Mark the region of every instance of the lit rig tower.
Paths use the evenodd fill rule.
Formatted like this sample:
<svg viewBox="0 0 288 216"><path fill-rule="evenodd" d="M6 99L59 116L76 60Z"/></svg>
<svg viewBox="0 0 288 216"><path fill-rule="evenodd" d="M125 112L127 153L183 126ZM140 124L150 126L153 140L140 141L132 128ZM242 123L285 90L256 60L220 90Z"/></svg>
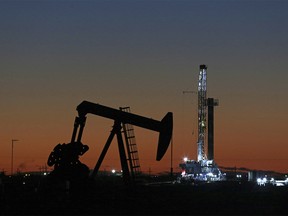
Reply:
<svg viewBox="0 0 288 216"><path fill-rule="evenodd" d="M200 69L198 83L198 132L197 155L197 161L192 160L184 159L184 163L180 164L181 169L182 167L182 172L180 180L209 181L217 181L225 179L214 161L214 106L218 106L218 100L211 98L207 98L207 69L206 65L200 65ZM208 144L207 148L208 152L208 158L205 152L207 138L208 136Z"/></svg>
<svg viewBox="0 0 288 216"><path fill-rule="evenodd" d="M207 94L207 69L206 65L200 65L200 70L198 82L198 143L197 156L197 160L198 162L202 161L206 159L204 145L205 145L206 131L206 115L207 111L206 104L207 98L206 100Z"/></svg>

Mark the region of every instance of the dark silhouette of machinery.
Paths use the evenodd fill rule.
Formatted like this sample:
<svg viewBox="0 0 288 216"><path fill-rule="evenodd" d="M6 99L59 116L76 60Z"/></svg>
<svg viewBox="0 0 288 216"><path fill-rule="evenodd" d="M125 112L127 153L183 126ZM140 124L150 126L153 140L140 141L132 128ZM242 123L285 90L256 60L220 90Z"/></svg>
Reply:
<svg viewBox="0 0 288 216"><path fill-rule="evenodd" d="M51 174L65 180L82 179L89 177L89 168L84 164L80 162L79 157L88 151L89 147L81 143L82 136L86 120L86 114L92 114L97 115L114 120L113 128L100 155L93 171L90 177L95 178L98 172L102 162L115 135L117 136L118 146L123 174L123 178L125 182L130 182L130 176L126 153L121 132L122 125L129 124L155 131L159 132L158 146L157 149L156 160L160 161L165 154L169 146L171 140L173 127L173 116L172 112L168 112L160 122L156 120L131 113L115 109L98 104L93 103L86 101L84 101L77 106L78 115L75 119L71 142L67 144L59 144L54 148L49 157L47 163L50 167L54 165L54 169Z"/></svg>
<svg viewBox="0 0 288 216"><path fill-rule="evenodd" d="M89 173L89 169L86 165L81 163L79 159L79 156L83 155L90 148L86 145L84 145L80 142L72 142L68 144L64 144L66 143L56 145L55 147L49 156L47 163L49 167L54 165L54 169L51 175L59 177L64 180L79 179L85 179L88 177Z"/></svg>
<svg viewBox="0 0 288 216"><path fill-rule="evenodd" d="M125 123L124 125L122 122L122 132L124 136L125 140L126 147L128 158L129 165L130 169L131 178L134 180L139 177L139 176L141 173L140 163L137 146L136 142L136 138L133 125ZM131 111L130 107L120 107L120 110L123 111L127 112L131 112Z"/></svg>

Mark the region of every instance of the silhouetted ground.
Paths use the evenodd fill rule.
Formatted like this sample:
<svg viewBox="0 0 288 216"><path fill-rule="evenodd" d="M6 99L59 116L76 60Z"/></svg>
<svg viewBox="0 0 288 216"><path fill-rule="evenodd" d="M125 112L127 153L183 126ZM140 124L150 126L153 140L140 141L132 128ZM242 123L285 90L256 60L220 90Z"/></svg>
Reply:
<svg viewBox="0 0 288 216"><path fill-rule="evenodd" d="M72 184L70 190L66 190L65 182L47 182L47 179L37 177L31 178L30 176L29 180L21 178L4 181L1 197L1 215L286 215L288 211L288 187L262 187L246 182L221 182L202 185L158 184L126 186L123 183L121 178L102 177L96 182L89 181L79 183L75 185Z"/></svg>

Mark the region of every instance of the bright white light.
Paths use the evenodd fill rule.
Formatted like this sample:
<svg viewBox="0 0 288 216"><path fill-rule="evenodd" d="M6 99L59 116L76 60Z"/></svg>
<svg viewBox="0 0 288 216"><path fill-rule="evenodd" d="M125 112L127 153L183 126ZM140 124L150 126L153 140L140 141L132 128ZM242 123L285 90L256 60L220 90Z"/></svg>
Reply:
<svg viewBox="0 0 288 216"><path fill-rule="evenodd" d="M187 159L189 158L185 157L183 158L184 162L187 162L189 160Z"/></svg>
<svg viewBox="0 0 288 216"><path fill-rule="evenodd" d="M48 174L45 172L42 174L45 176Z"/></svg>
<svg viewBox="0 0 288 216"><path fill-rule="evenodd" d="M207 163L207 165L212 165L213 164L213 160L208 160Z"/></svg>
<svg viewBox="0 0 288 216"><path fill-rule="evenodd" d="M111 172L114 173L117 171L114 169L113 168Z"/></svg>
<svg viewBox="0 0 288 216"><path fill-rule="evenodd" d="M263 179L259 178L257 180L258 185L262 186L260 185L263 185L264 187L267 182L267 178L264 177Z"/></svg>

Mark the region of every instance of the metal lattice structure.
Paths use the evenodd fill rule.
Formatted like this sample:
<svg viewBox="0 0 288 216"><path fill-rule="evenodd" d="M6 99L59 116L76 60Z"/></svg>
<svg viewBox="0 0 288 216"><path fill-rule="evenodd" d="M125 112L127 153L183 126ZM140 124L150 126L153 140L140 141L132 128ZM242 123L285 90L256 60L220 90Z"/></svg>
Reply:
<svg viewBox="0 0 288 216"><path fill-rule="evenodd" d="M205 153L206 134L207 124L206 115L207 117L207 108L206 104L207 98L207 69L206 65L200 65L200 70L198 82L198 139L197 160L198 162L207 159Z"/></svg>
<svg viewBox="0 0 288 216"><path fill-rule="evenodd" d="M127 152L128 154L128 160L130 168L130 172L133 179L138 175L141 173L139 158L138 153L134 131L133 125L127 123L123 123L122 126L122 131L124 134ZM120 110L123 111L131 113L130 112L130 107L120 107Z"/></svg>
<svg viewBox="0 0 288 216"><path fill-rule="evenodd" d="M197 155L197 161L184 158L184 163L179 164L182 170L181 177L178 178L179 182L199 181L210 182L217 181L221 181L225 179L223 175L217 165L214 161L214 106L218 106L218 100L213 98L207 98L207 69L206 65L200 65L200 69L198 83L198 132ZM206 148L208 151L208 156L204 153Z"/></svg>

